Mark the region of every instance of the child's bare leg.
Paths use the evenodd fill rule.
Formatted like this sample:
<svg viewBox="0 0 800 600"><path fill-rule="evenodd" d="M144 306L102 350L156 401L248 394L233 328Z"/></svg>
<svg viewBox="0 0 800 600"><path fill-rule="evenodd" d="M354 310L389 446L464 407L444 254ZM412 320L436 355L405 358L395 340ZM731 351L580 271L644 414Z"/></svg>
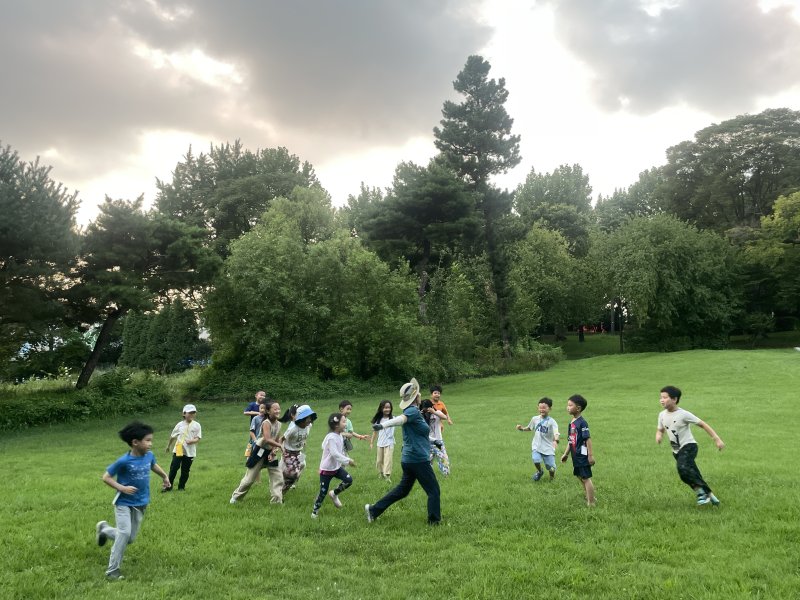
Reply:
<svg viewBox="0 0 800 600"><path fill-rule="evenodd" d="M594 488L592 480L590 478L586 479L581 479L585 492L586 496L587 506L593 507L595 504L595 497Z"/></svg>

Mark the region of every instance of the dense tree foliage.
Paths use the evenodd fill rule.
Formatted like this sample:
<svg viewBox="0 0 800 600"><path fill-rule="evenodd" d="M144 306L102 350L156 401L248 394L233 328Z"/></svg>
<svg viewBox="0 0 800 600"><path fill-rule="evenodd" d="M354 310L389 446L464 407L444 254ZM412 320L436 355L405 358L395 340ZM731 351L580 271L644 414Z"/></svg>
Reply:
<svg viewBox="0 0 800 600"><path fill-rule="evenodd" d="M401 272L393 271L374 254L365 249L359 240L344 232L325 239L305 239L297 213L290 210L292 204L275 202L254 229L233 243L216 289L209 297L208 320L216 348L216 359L226 364L240 364L265 368L290 368L310 370L326 377L349 374L364 378L382 374L395 375L409 371L416 362L416 342L419 338L413 279Z"/></svg>
<svg viewBox="0 0 800 600"><path fill-rule="evenodd" d="M119 361L121 365L151 370L163 374L181 371L189 367L194 360L206 358L200 341L196 317L179 298L172 302L161 306L157 312L146 314L135 312L128 313L124 319L123 338L123 353Z"/></svg>
<svg viewBox="0 0 800 600"><path fill-rule="evenodd" d="M538 223L548 229L560 232L568 242L570 252L577 256L586 256L589 246L589 230L593 219L591 201L591 188L588 175L584 174L581 165L562 165L551 173L538 174L532 169L525 181L515 192L514 207L526 227L530 228L534 223Z"/></svg>
<svg viewBox="0 0 800 600"><path fill-rule="evenodd" d="M229 244L252 227L274 198L288 196L295 187L318 187L318 181L310 164L289 153L286 148L271 148L253 152L244 149L237 140L234 144L212 145L208 153L195 156L190 149L183 161L174 168L172 182L158 181L157 209L161 214L208 231L212 247L222 256L227 255Z"/></svg>
<svg viewBox="0 0 800 600"><path fill-rule="evenodd" d="M735 254L726 240L714 232L702 231L669 215L658 215L651 218L634 218L610 234L598 238L592 249L607 301L617 298L624 299L628 312L627 319L636 328L632 337L638 349L669 349L725 346L740 306Z"/></svg>
<svg viewBox="0 0 800 600"><path fill-rule="evenodd" d="M454 89L464 97L460 104L448 100L443 104L441 126L434 128L435 145L440 152L442 160L470 185L482 220L485 249L491 269L493 285L497 300L496 305L499 336L506 354L510 351L510 332L508 318L508 297L507 268L501 247L502 242L498 224L510 211L512 203L511 195L493 188L490 183L490 176L506 172L521 162L519 147L520 136L510 133L514 122L504 107L508 96L503 77L498 80L489 78L490 64L480 56L469 56L465 66L454 81Z"/></svg>
<svg viewBox="0 0 800 600"><path fill-rule="evenodd" d="M100 359L101 354L116 323L130 310L144 311L152 309L157 300L167 298L171 290L184 290L207 281L217 269L218 258L203 246L205 231L158 214L143 212L141 198L131 202L107 198L97 218L87 227L79 265L74 275L76 283L69 291L70 300L78 317L86 324L101 322L102 326L89 359L82 370L77 383L78 387L85 386Z"/></svg>
<svg viewBox="0 0 800 600"><path fill-rule="evenodd" d="M50 169L39 164L38 160L32 163L25 162L8 146L0 148L0 360L4 366L11 357L15 356L25 342L47 346L53 331L64 319L63 305L58 301L64 282L64 274L76 256L79 240L75 224L75 215L78 205L76 197L50 178Z"/></svg>
<svg viewBox="0 0 800 600"><path fill-rule="evenodd" d="M770 109L755 115L744 115L708 127L696 133L694 141L685 141L667 150L668 161L664 168L665 182L663 194L666 210L701 227L722 231L740 225L757 226L761 217L771 214L773 203L779 195L795 191L800 187L800 112L787 109Z"/></svg>
<svg viewBox="0 0 800 600"><path fill-rule="evenodd" d="M646 217L663 212L665 203L661 195L663 191L664 177L662 168L653 168L640 173L638 180L625 190L618 189L609 197L599 196L594 208L595 219L600 228L606 231L610 231L619 227L629 218L642 216Z"/></svg>

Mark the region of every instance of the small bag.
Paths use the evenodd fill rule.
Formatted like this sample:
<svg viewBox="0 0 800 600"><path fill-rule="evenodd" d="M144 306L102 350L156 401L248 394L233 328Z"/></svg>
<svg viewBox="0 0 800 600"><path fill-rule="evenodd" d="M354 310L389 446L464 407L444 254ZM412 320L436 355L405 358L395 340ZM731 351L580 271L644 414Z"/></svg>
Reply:
<svg viewBox="0 0 800 600"><path fill-rule="evenodd" d="M175 456L179 457L183 457L184 456L184 452L183 443L178 441L175 445Z"/></svg>
<svg viewBox="0 0 800 600"><path fill-rule="evenodd" d="M246 467L251 468L255 467L261 459L265 457L267 452L265 448L258 445L255 445L252 449L246 461ZM259 439L263 441L261 437Z"/></svg>
<svg viewBox="0 0 800 600"><path fill-rule="evenodd" d="M350 453L353 449L353 444L350 438L344 438L343 442L344 450L344 451Z"/></svg>

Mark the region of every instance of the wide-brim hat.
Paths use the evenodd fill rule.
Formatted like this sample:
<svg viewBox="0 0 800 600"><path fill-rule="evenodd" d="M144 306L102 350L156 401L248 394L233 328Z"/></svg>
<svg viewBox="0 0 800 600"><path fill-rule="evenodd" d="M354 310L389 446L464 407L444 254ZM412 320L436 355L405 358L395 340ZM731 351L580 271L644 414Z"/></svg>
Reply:
<svg viewBox="0 0 800 600"><path fill-rule="evenodd" d="M310 417L312 422L316 420L317 415L308 404L299 406L295 415L294 421L296 422L306 418Z"/></svg>
<svg viewBox="0 0 800 600"><path fill-rule="evenodd" d="M401 400L398 407L403 410L412 404L419 394L420 386L416 379L412 378L409 382L403 385L400 389L400 394Z"/></svg>

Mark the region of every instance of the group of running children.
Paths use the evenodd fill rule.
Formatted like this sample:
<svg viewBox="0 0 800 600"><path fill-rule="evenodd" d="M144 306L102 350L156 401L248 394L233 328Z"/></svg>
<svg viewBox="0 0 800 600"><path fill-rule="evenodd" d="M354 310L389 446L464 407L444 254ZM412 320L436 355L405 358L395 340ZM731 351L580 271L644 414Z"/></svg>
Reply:
<svg viewBox="0 0 800 600"><path fill-rule="evenodd" d="M149 472L153 471L163 479L162 492L170 492L180 471L177 490L184 490L202 433L194 404L183 407L183 418L172 430L166 449L172 456L169 474L159 466L151 450L153 439L153 428L140 422L130 423L119 432L120 437L131 449L107 468L101 479L117 491L114 501L116 528L101 520L96 526L96 542L100 547L113 540L106 576L109 580L123 579L120 568L126 547L136 539L149 499ZM307 405L292 405L282 416L280 405L260 391L244 413L250 420L250 436L245 453L247 471L229 501L235 505L259 479L262 469L267 468L271 503L282 503L284 494L295 486L305 466L304 448L316 413ZM327 495L337 509L343 505L338 496L354 482L346 467L357 464L347 453L353 448L351 439L370 440L370 450L377 443L376 466L380 477L390 481L395 441L393 427L381 427L385 423L395 421L392 402L383 399L371 421L373 431L371 436L355 433L351 420L352 402L343 401L327 421L329 431L323 441L319 471L320 487L310 515L316 519ZM658 416L656 442L660 444L666 431L671 445L680 479L695 492L697 505L720 505L719 501L703 478L695 462L698 447L689 427L693 424L705 430L720 451L726 445L709 425L679 406L681 389L666 385L660 392L661 411ZM568 443L561 457L561 463L572 457L573 473L583 485L587 506L595 506L592 467L595 463L588 423L583 416L588 401L576 393L567 400L567 411L570 416ZM534 431L532 444L533 482L539 482L546 470L551 481L556 473L555 457L559 441L558 425L550 415L552 400L546 397L538 401L538 412L526 426L516 425L518 431ZM445 477L450 473L450 464L442 436L442 422L453 423L441 398L441 386L432 386L430 400L421 401L418 408L429 428L430 456ZM289 423L284 435L280 435L281 423ZM337 487L329 489L334 478L340 481Z"/></svg>

